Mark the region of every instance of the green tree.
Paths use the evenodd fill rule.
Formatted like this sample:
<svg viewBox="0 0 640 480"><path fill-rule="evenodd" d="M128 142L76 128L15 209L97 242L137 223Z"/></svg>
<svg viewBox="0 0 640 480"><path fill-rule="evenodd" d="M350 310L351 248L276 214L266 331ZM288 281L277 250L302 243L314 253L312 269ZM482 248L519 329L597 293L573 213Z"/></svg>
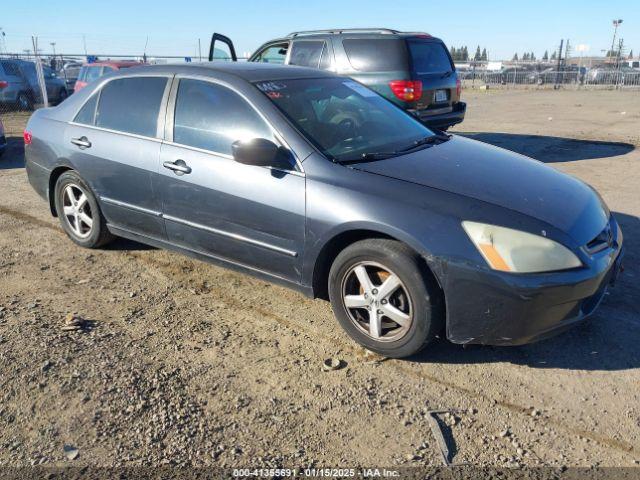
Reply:
<svg viewBox="0 0 640 480"><path fill-rule="evenodd" d="M526 52L525 52L522 57L522 60L525 61L529 60L529 54Z"/></svg>
<svg viewBox="0 0 640 480"><path fill-rule="evenodd" d="M532 52L531 51L529 58L531 60L536 60L535 54Z"/></svg>
<svg viewBox="0 0 640 480"><path fill-rule="evenodd" d="M474 60L479 61L481 58L481 52L480 47L478 44L477 49L474 58Z"/></svg>
<svg viewBox="0 0 640 480"><path fill-rule="evenodd" d="M549 57L548 52L546 49L543 56L543 60L545 61L549 60Z"/></svg>
<svg viewBox="0 0 640 480"><path fill-rule="evenodd" d="M467 46L464 46L462 49L462 60L465 61L469 60L468 50Z"/></svg>
<svg viewBox="0 0 640 480"><path fill-rule="evenodd" d="M483 48L481 56L481 60L483 61L487 61L488 60L488 56L486 48Z"/></svg>
<svg viewBox="0 0 640 480"><path fill-rule="evenodd" d="M512 61L518 61L518 55L517 53L518 52L514 53L514 55L512 59Z"/></svg>
<svg viewBox="0 0 640 480"><path fill-rule="evenodd" d="M557 59L557 54L554 50L554 53L553 51L550 59L552 60L552 61Z"/></svg>
<svg viewBox="0 0 640 480"><path fill-rule="evenodd" d="M631 59L633 59L633 50L631 49L629 53L629 54L628 58Z"/></svg>

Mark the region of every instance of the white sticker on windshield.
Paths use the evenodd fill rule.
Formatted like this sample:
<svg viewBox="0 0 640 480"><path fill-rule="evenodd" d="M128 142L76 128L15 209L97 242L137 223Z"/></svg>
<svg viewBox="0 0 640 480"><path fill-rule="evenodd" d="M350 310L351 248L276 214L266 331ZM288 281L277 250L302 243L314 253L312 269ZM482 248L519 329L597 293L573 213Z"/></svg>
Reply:
<svg viewBox="0 0 640 480"><path fill-rule="evenodd" d="M378 94L364 86L356 82L352 81L346 81L342 83L353 90L359 94L364 97L376 97Z"/></svg>

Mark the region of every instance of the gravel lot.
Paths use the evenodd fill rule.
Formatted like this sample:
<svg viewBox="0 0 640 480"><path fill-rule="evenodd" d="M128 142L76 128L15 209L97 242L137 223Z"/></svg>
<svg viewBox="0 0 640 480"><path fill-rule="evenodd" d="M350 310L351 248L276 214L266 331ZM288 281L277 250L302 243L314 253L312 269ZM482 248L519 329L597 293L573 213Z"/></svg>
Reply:
<svg viewBox="0 0 640 480"><path fill-rule="evenodd" d="M430 409L454 409L458 412L443 419L457 461L486 466L546 465L557 466L634 466L640 462L640 220L640 96L635 92L596 91L489 91L465 92L469 117L455 131L529 155L591 183L601 192L623 227L627 250L625 273L592 320L560 336L534 345L508 348L477 347L465 348L440 340L417 358L401 361L374 357L350 341L334 321L328 302L309 300L294 292L174 254L123 240L98 252L80 249L68 240L42 200L29 187L23 167L21 136L26 116L3 115L11 147L0 161L0 465L19 466L38 464L104 466L163 465L270 466L440 465L440 455L425 412ZM339 357L347 365L338 371L322 372L322 361L329 357ZM82 316L75 330L63 327L68 313Z"/></svg>

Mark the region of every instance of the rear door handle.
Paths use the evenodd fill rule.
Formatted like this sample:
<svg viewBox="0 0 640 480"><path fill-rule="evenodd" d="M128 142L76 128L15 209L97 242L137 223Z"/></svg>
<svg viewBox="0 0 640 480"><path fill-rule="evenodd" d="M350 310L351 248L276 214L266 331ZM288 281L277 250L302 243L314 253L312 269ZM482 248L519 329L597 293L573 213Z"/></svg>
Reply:
<svg viewBox="0 0 640 480"><path fill-rule="evenodd" d="M71 143L81 148L81 149L90 148L92 144L91 143L85 136L83 136L79 138L73 138L71 139Z"/></svg>
<svg viewBox="0 0 640 480"><path fill-rule="evenodd" d="M177 175L191 174L192 170L183 160L179 159L174 162L168 161L163 162L163 167L173 171Z"/></svg>

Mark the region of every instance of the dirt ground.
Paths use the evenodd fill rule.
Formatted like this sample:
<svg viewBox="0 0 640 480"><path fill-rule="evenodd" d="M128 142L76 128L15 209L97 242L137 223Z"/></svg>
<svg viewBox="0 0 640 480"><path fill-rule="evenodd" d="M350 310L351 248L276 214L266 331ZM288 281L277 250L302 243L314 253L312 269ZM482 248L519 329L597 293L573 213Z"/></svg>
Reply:
<svg viewBox="0 0 640 480"><path fill-rule="evenodd" d="M457 461L486 466L546 465L557 466L634 466L640 462L640 149L640 95L636 92L594 91L489 91L464 92L468 105L468 119L453 131L524 153L586 180L600 191L623 227L627 251L625 273L590 321L558 337L532 345L508 348L474 347L465 349L441 339L415 359L386 360L370 355L350 341L335 322L328 303L175 254L122 240L105 250L86 251L69 242L44 202L30 189L23 167L21 137L25 116L3 115L11 147L0 161L0 465L164 465L269 466L440 465L441 459L426 413L428 409L456 409L454 416L443 418ZM66 313L76 312L87 320L77 332L62 330ZM322 372L322 361L336 356L347 364L342 370Z"/></svg>

